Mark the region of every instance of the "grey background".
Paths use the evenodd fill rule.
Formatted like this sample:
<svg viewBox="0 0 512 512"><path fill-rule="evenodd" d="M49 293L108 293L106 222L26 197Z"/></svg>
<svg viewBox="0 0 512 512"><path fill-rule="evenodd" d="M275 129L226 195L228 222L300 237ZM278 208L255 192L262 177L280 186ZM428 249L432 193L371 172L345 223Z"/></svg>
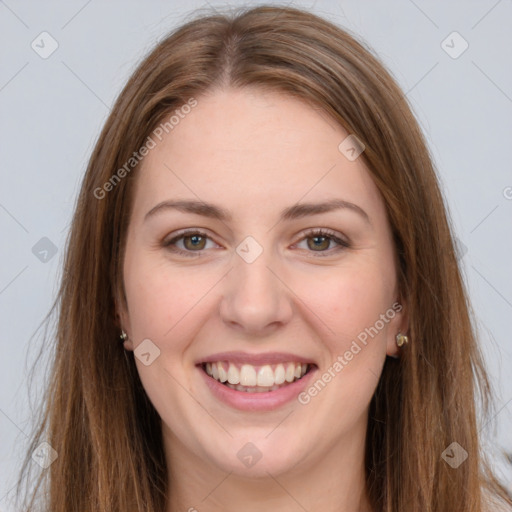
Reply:
<svg viewBox="0 0 512 512"><path fill-rule="evenodd" d="M2 242L0 257L0 317L2 328L0 343L0 511L10 511L16 473L31 425L26 376L40 345L40 335L33 335L48 311L57 290L65 240L78 188L92 147L113 102L137 62L161 38L196 8L231 5L224 3L189 2L186 7L177 1L93 1L45 2L0 1L0 131L1 149L0 230ZM314 11L360 35L381 56L408 96L428 140L442 182L461 249L461 261L478 321L482 345L496 392L495 419L482 427L487 447L503 480L512 488L512 468L501 451L512 452L512 394L510 328L512 313L512 275L510 268L512 249L512 187L511 156L512 114L512 71L510 63L512 44L512 0L434 2L405 0L382 3L353 1L292 2ZM58 49L45 60L30 45L45 30L58 42ZM442 42L456 30L470 46L455 60L443 49ZM451 36L444 45L452 46L451 53L460 51L462 42ZM42 392L41 375L35 379L34 396Z"/></svg>

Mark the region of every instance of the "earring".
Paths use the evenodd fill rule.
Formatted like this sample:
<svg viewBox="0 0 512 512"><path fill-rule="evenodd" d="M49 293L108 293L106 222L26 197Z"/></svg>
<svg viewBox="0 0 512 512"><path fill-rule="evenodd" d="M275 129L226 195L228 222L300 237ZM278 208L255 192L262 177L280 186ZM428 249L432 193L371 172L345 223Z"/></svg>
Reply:
<svg viewBox="0 0 512 512"><path fill-rule="evenodd" d="M123 342L127 339L127 335L125 331L123 329L121 332L120 338Z"/></svg>
<svg viewBox="0 0 512 512"><path fill-rule="evenodd" d="M409 340L407 336L400 333L399 332L396 336L396 343L398 347L401 347L409 342Z"/></svg>

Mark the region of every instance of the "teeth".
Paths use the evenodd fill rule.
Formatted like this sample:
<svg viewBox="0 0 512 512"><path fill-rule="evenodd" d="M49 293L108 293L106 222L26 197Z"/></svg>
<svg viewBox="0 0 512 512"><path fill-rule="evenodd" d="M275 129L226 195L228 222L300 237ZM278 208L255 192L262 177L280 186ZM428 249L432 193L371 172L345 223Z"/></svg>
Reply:
<svg viewBox="0 0 512 512"><path fill-rule="evenodd" d="M295 365L292 363L288 363L286 369L285 376L285 380L288 382L293 382L293 381L295 378Z"/></svg>
<svg viewBox="0 0 512 512"><path fill-rule="evenodd" d="M253 366L245 364L241 367L240 374L240 384L248 387L255 386L257 382L256 370Z"/></svg>
<svg viewBox="0 0 512 512"><path fill-rule="evenodd" d="M226 371L222 365L223 364L217 363L215 363L215 366L219 366L218 367L219 378L220 382L224 383L228 380L228 376Z"/></svg>
<svg viewBox="0 0 512 512"><path fill-rule="evenodd" d="M227 379L229 383L235 385L240 383L240 373L237 367L234 365L230 363L229 366L227 374Z"/></svg>
<svg viewBox="0 0 512 512"><path fill-rule="evenodd" d="M258 386L264 386L269 387L274 385L274 373L269 365L265 365L259 369L257 376L257 382Z"/></svg>
<svg viewBox="0 0 512 512"><path fill-rule="evenodd" d="M275 384L278 385L283 384L285 381L285 370L283 365L282 364L278 364L275 371L274 380Z"/></svg>
<svg viewBox="0 0 512 512"><path fill-rule="evenodd" d="M273 365L265 365L258 367L248 364L244 364L239 367L235 364L227 362L219 361L217 362L209 362L205 364L205 370L208 375L234 389L247 392L258 392L271 391L279 388L284 384L291 383L304 376L309 366L305 363L288 363Z"/></svg>

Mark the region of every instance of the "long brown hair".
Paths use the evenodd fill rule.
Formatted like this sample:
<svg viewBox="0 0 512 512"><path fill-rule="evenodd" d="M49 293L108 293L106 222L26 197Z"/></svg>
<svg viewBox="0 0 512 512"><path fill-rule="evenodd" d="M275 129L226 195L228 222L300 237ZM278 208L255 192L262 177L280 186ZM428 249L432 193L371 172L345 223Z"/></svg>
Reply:
<svg viewBox="0 0 512 512"><path fill-rule="evenodd" d="M189 21L158 44L137 68L117 100L95 146L79 194L68 243L60 291L53 309L58 315L54 360L44 406L31 451L45 439L59 456L38 478L24 510L34 510L35 497L41 493L51 512L117 512L124 510L163 512L167 497L167 476L159 416L144 393L132 356L127 356L120 342L114 303L124 301L122 266L127 226L138 163L126 165L162 120L188 102L215 88L252 86L285 93L320 108L367 146L362 156L385 201L399 259L398 284L410 318L410 342L400 359L387 359L370 407L366 453L367 490L375 512L402 512L406 510L429 512L482 512L487 494L512 506L512 501L492 473L483 456L478 435L477 403L488 413L490 390L453 244L449 219L426 143L404 94L377 58L352 35L325 20L298 9L263 6L224 15L211 13ZM442 452L455 441L470 455L456 470L443 461ZM28 456L23 477L33 465Z"/></svg>

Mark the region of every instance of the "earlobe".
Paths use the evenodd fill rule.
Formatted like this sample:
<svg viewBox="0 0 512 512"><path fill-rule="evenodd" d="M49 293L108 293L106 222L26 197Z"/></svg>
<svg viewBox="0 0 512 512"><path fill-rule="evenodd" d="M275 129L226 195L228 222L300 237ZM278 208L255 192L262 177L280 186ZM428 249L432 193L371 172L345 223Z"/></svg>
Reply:
<svg viewBox="0 0 512 512"><path fill-rule="evenodd" d="M393 308L396 313L395 319L389 327L390 329L387 347L387 355L396 359L400 357L401 352L408 343L410 338L407 335L409 328L409 320L407 311L407 307L402 304L402 301L398 300L394 303Z"/></svg>
<svg viewBox="0 0 512 512"><path fill-rule="evenodd" d="M126 349L124 350L133 351L133 344L131 340L129 338L127 334L124 330L122 330L120 336L121 341L123 342L123 347Z"/></svg>
<svg viewBox="0 0 512 512"><path fill-rule="evenodd" d="M395 344L392 340L392 333L390 336L390 341L388 341L388 345L386 355L393 358L398 359L400 356L400 350L396 343Z"/></svg>
<svg viewBox="0 0 512 512"><path fill-rule="evenodd" d="M119 303L116 299L114 302L115 306L115 326L119 329L120 333L119 339L123 344L124 350L133 351L134 349L133 344L125 329L130 330L127 313L125 312L123 308L119 307Z"/></svg>

